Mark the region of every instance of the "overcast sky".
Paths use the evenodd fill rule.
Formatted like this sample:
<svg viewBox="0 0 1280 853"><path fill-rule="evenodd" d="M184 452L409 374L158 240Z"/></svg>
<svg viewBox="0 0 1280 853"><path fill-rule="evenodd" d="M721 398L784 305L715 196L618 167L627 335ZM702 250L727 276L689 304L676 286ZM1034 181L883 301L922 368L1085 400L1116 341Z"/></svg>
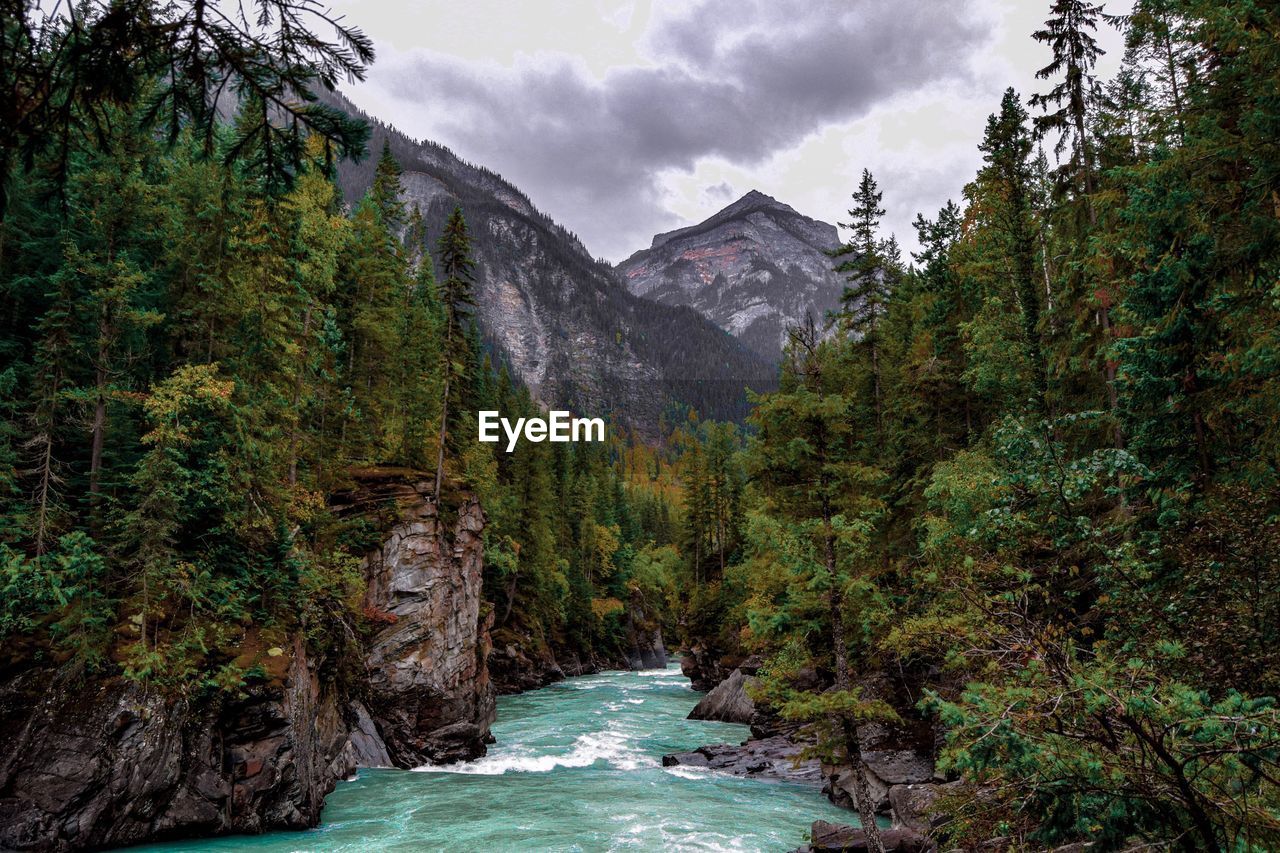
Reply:
<svg viewBox="0 0 1280 853"><path fill-rule="evenodd" d="M815 218L842 223L862 168L872 169L884 193L887 226L909 248L915 247L912 219L958 197L981 161L976 146L1005 86L1014 85L1024 97L1047 86L1033 76L1048 60L1048 49L1029 38L1045 17L1049 0L846 0L839 2L812 0L549 0L504 3L497 0L340 0L334 7L374 39L379 55L367 81L346 91L360 107L415 137L443 142L464 158L494 169L527 193L537 206L580 235L593 254L616 261L649 244L653 234L700 221L751 189L758 189ZM1109 51L1099 70L1106 76L1116 68L1123 45L1109 28L1099 38ZM1107 12L1127 12L1131 0L1109 0Z"/></svg>

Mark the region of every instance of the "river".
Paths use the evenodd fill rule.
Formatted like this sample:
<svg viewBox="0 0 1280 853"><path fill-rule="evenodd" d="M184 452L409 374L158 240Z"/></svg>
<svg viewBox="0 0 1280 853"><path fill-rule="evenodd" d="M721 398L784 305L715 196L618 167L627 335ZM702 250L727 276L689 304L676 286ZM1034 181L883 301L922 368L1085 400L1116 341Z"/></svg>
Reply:
<svg viewBox="0 0 1280 853"><path fill-rule="evenodd" d="M606 673L570 679L536 691L499 699L494 743L486 757L471 763L414 770L362 770L354 780L340 783L326 801L322 824L314 830L156 845L138 849L162 851L391 851L458 850L527 851L683 850L786 851L798 846L815 818L854 823L854 814L830 805L816 788L769 781L741 779L694 768L662 768L661 755L707 744L740 741L748 735L746 726L684 719L699 698L674 666L666 670Z"/></svg>

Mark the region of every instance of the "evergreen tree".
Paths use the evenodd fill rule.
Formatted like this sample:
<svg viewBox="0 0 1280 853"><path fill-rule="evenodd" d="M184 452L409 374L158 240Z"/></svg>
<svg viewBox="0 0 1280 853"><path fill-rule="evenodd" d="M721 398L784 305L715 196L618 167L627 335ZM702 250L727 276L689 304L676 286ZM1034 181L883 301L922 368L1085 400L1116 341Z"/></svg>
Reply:
<svg viewBox="0 0 1280 853"><path fill-rule="evenodd" d="M840 260L834 271L844 274L847 282L842 295L842 308L838 318L842 327L853 334L870 355L872 386L871 391L875 409L877 429L882 419L882 400L879 326L887 308L893 282L899 271L893 259L885 257L882 250L888 247L879 238L879 224L886 211L880 207L882 195L871 173L864 168L858 191L854 195L854 206L849 212L852 221L842 226L852 231L849 241L834 250L832 257Z"/></svg>
<svg viewBox="0 0 1280 853"><path fill-rule="evenodd" d="M1007 242L1011 262L1016 296L1021 313L1023 335L1034 386L1034 406L1041 412L1047 411L1047 380L1040 328L1041 302L1035 278L1036 229L1030 195L1032 174L1030 160L1033 144L1026 126L1027 115L1016 93L1011 87L1004 94L999 112L989 117L980 147L986 164L978 179L987 184L993 194L994 220Z"/></svg>
<svg viewBox="0 0 1280 853"><path fill-rule="evenodd" d="M1051 17L1045 21L1044 28L1035 32L1032 38L1049 46L1053 53L1053 61L1036 72L1037 79L1062 78L1049 92L1032 96L1030 105L1044 107L1046 114L1035 119L1036 130L1042 136L1052 132L1060 133L1054 150L1059 155L1070 145L1072 152L1064 174L1069 178L1079 178L1084 196L1084 204L1093 223L1094 215L1091 198L1096 188L1094 155L1089 130L1091 107L1100 98L1099 86L1092 72L1099 57L1105 53L1098 45L1094 35L1103 7L1083 0L1055 0L1051 8ZM1048 113L1050 106L1057 108Z"/></svg>
<svg viewBox="0 0 1280 853"><path fill-rule="evenodd" d="M877 475L848 455L848 403L832 374L832 347L821 342L813 324L792 331L781 391L760 401L751 416L760 433L750 458L752 476L763 483L771 511L795 524L806 538L813 575L809 585L822 591L825 601L836 692L793 700L783 714L832 717L844 756L854 769L856 805L871 850L884 851L883 843L875 826L875 809L870 794L857 725L881 710L863 699L853 684L849 657L851 640L846 614L848 589L865 553L869 520L876 511L876 500L868 495L867 486Z"/></svg>
<svg viewBox="0 0 1280 853"><path fill-rule="evenodd" d="M457 206L447 221L440 239L439 262L443 278L440 289L444 316L444 331L442 339L442 363L443 383L434 496L438 504L440 496L452 403L453 417L457 417L457 398L475 355L467 336L466 323L475 304L472 289L475 263L471 255L470 239L461 208Z"/></svg>

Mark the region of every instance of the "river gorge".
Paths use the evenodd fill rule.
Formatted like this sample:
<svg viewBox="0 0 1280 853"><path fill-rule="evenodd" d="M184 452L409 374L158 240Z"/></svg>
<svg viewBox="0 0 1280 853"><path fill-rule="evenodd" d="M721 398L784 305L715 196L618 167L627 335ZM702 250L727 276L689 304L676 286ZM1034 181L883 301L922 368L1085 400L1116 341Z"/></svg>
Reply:
<svg viewBox="0 0 1280 853"><path fill-rule="evenodd" d="M353 780L342 782L327 799L320 825L313 830L173 843L136 848L149 851L246 850L260 851L475 850L789 850L800 844L814 819L850 823L854 815L829 803L816 786L735 777L704 769L662 765L662 755L710 743L739 742L748 736L747 726L685 719L700 697L674 665L666 670L603 673L567 679L542 689L500 698L493 733L497 739L484 757L472 762L405 770L360 770Z"/></svg>

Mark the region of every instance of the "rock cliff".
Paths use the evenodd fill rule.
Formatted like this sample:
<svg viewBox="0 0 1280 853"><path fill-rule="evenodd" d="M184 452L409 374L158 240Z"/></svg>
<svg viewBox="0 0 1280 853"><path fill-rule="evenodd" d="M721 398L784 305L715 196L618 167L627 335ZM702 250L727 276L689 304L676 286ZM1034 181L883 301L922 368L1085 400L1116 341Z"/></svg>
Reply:
<svg viewBox="0 0 1280 853"><path fill-rule="evenodd" d="M447 536L430 496L433 483L374 471L358 474L362 502L393 503L398 520L383 544L364 559L366 582L365 608L383 627L370 639L365 661L369 675L365 702L393 764L403 767L468 760L482 755L495 712L495 695L486 664L492 615L482 604L483 541L484 513L476 500L470 498L461 507Z"/></svg>
<svg viewBox="0 0 1280 853"><path fill-rule="evenodd" d="M356 487L336 509L349 519L354 513L380 533L381 543L365 556L365 613L377 628L362 642L366 679L338 686L324 660L315 658L300 635L259 654L264 674L239 692L205 691L175 698L111 673L86 679L81 673L30 668L0 683L0 729L9 736L0 757L0 849L80 850L166 839L315 826L326 795L358 766L408 766L462 760L483 754L494 714L494 692L487 670L489 616L481 599L484 512L472 498L464 501L446 530L423 482L407 471L356 471Z"/></svg>
<svg viewBox="0 0 1280 853"><path fill-rule="evenodd" d="M0 849L73 850L125 845L172 837L308 827L317 823L325 795L355 768L344 701L318 679L316 661L309 659L302 643L297 640L279 657L286 662L279 678L249 690L242 699L219 694L211 698L173 700L117 677L84 686L67 675L49 680L46 674L32 670L7 684L0 693L0 721L10 738L0 771Z"/></svg>

